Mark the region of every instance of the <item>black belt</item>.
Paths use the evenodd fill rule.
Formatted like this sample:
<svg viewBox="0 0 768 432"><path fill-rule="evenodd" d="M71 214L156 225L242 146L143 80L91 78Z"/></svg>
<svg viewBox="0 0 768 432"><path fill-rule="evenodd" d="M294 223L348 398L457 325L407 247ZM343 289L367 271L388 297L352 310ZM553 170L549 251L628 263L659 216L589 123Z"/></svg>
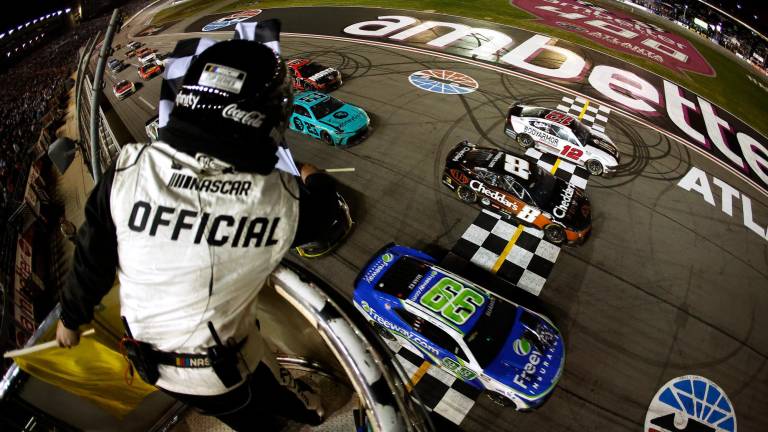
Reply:
<svg viewBox="0 0 768 432"><path fill-rule="evenodd" d="M207 368L212 366L210 359L208 354L190 353L184 353L168 352L153 350L153 356L157 363L160 364L182 368ZM246 337L230 348L238 350L242 347L247 339Z"/></svg>

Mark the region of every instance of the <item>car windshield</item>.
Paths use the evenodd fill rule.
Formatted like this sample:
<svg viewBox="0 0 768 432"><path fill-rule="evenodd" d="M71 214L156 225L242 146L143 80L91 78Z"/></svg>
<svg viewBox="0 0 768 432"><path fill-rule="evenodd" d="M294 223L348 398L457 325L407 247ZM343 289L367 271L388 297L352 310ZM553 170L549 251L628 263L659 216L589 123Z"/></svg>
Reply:
<svg viewBox="0 0 768 432"><path fill-rule="evenodd" d="M485 368L493 361L502 349L511 330L515 322L517 313L517 306L491 296L484 312L479 318L473 329L465 335L465 340L469 349L475 357L481 367Z"/></svg>
<svg viewBox="0 0 768 432"><path fill-rule="evenodd" d="M540 207L548 203L555 189L556 185L555 177L551 175L540 166L536 166L534 171L530 174L527 190L531 196L535 204Z"/></svg>
<svg viewBox="0 0 768 432"><path fill-rule="evenodd" d="M569 126L574 133L576 137L582 145L586 144L591 134L589 129L585 125L578 121L572 121Z"/></svg>
<svg viewBox="0 0 768 432"><path fill-rule="evenodd" d="M316 63L311 62L299 68L300 73L304 77L309 77L326 69L327 68Z"/></svg>
<svg viewBox="0 0 768 432"><path fill-rule="evenodd" d="M329 98L316 104L311 107L311 109L316 119L320 119L325 117L330 114L340 109L344 104L340 101L330 96Z"/></svg>
<svg viewBox="0 0 768 432"><path fill-rule="evenodd" d="M404 255L394 263L380 279L376 287L376 290L402 299L407 298L410 293L416 285L430 268L429 264Z"/></svg>
<svg viewBox="0 0 768 432"><path fill-rule="evenodd" d="M537 107L524 107L521 111L520 117L524 117L543 118L544 116L549 110L545 108Z"/></svg>

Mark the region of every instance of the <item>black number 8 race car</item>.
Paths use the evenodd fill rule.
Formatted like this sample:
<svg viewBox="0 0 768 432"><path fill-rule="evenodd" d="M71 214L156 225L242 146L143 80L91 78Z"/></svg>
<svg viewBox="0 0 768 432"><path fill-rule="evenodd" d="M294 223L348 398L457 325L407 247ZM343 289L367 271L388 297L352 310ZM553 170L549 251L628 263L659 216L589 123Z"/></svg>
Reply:
<svg viewBox="0 0 768 432"><path fill-rule="evenodd" d="M495 211L507 219L512 219L543 230L546 239L555 244L582 244L591 232L591 212L589 200L584 191L544 170L531 161L496 149L477 147L465 140L457 145L447 156L442 182L456 193L459 199L468 203L479 202L481 206Z"/></svg>

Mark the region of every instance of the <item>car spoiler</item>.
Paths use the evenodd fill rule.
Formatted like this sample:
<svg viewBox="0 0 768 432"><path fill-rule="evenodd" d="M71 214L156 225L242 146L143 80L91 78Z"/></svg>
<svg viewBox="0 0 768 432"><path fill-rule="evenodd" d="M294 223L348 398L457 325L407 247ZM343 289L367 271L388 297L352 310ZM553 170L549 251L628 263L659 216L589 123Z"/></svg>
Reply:
<svg viewBox="0 0 768 432"><path fill-rule="evenodd" d="M365 271L373 262L383 254L385 250L389 249L397 244L393 242L389 242L380 248L366 263L361 269L354 281L352 285L356 288Z"/></svg>

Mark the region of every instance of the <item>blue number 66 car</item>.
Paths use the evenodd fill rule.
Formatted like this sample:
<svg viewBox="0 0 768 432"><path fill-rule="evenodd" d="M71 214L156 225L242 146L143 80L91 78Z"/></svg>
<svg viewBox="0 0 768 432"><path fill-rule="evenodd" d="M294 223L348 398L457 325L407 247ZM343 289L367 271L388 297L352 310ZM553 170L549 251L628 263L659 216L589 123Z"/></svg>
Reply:
<svg viewBox="0 0 768 432"><path fill-rule="evenodd" d="M381 336L413 348L425 359L477 388L486 390L489 397L502 405L512 404L519 410L530 410L538 407L546 401L560 378L565 360L564 343L558 330L550 320L535 312L497 297L484 289L454 274L435 265L435 259L422 252L402 246L390 244L377 253L357 277L353 296L354 304Z"/></svg>
<svg viewBox="0 0 768 432"><path fill-rule="evenodd" d="M289 126L292 130L318 138L331 145L337 146L353 144L361 140L367 135L370 122L369 116L363 109L341 101L329 95L313 91L305 91L297 94L294 99L293 112L289 120Z"/></svg>

